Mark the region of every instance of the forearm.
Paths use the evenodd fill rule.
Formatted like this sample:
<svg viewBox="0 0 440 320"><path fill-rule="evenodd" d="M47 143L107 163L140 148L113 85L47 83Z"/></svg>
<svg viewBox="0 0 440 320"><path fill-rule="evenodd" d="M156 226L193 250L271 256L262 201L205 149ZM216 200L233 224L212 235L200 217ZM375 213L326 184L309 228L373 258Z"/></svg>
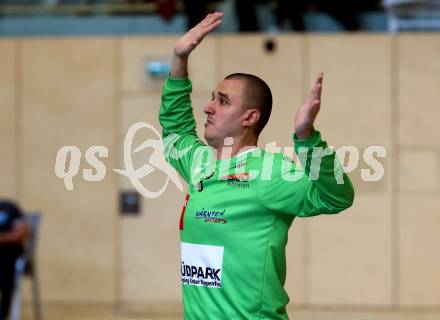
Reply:
<svg viewBox="0 0 440 320"><path fill-rule="evenodd" d="M197 137L196 130L196 126L192 110L190 96L192 86L189 78L173 78L169 77L166 81L164 86L159 116L160 123L162 127L162 132L164 144L164 154L167 161L177 170L187 183L190 183L191 154L190 150L196 147L200 142Z"/></svg>
<svg viewBox="0 0 440 320"><path fill-rule="evenodd" d="M162 96L162 100L159 115L159 120L162 127L162 133L164 141L164 151L166 159L173 165L189 184L191 176L191 167L193 150L203 144L198 138L196 132L196 127L191 104L190 95L192 88L191 82L188 78L188 60L191 53L203 39L206 35L220 25L223 14L217 13L209 14L198 24L179 39L174 48L171 63L170 73L165 83Z"/></svg>
<svg viewBox="0 0 440 320"><path fill-rule="evenodd" d="M170 73L171 77L176 78L184 78L188 76L188 72L187 68L188 60L190 54L194 50L207 34L213 30L221 24L222 13L217 12L212 14L208 14L202 21L189 31L177 42L173 52L173 56L171 62L171 66Z"/></svg>
<svg viewBox="0 0 440 320"><path fill-rule="evenodd" d="M195 134L196 130L196 126L191 105L190 95L192 88L190 80L186 78L168 78L164 85L162 96L162 101L159 114L160 123L163 129L163 134L164 138L170 134L173 133L181 135L187 133L191 133Z"/></svg>
<svg viewBox="0 0 440 320"><path fill-rule="evenodd" d="M171 77L179 79L180 78L184 78L188 77L188 60L189 56L183 57L179 56L175 53L174 52L171 62L170 75Z"/></svg>
<svg viewBox="0 0 440 320"><path fill-rule="evenodd" d="M29 227L25 224L18 226L9 232L0 233L0 244L16 243L20 243L27 239L29 235L30 231Z"/></svg>

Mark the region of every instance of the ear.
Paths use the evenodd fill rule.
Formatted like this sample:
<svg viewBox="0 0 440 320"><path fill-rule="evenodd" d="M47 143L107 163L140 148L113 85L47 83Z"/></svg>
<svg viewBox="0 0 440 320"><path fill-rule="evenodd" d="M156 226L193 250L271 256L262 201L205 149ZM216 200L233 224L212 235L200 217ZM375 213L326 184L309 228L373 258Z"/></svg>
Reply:
<svg viewBox="0 0 440 320"><path fill-rule="evenodd" d="M250 127L255 126L255 125L258 121L261 115L260 110L256 109L248 109L244 112L243 117L242 126L246 127Z"/></svg>

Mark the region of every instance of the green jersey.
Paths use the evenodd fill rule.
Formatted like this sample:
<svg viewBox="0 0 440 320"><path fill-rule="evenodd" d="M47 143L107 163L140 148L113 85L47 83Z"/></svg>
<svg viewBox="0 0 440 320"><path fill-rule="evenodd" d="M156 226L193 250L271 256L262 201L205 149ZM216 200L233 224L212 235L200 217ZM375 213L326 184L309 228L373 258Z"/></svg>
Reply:
<svg viewBox="0 0 440 320"><path fill-rule="evenodd" d="M323 214L337 213L351 206L354 196L352 184L341 168L334 152L329 150L317 130L307 139L299 141L294 134L295 150L298 155L297 164L280 153L271 153L258 148L248 150L228 159L212 160L212 150L198 139L190 98L192 87L189 79L174 79L169 76L164 85L160 115L160 121L163 131L166 158L190 186L180 220L181 256L181 277L185 320L250 319L288 319L285 307L290 300L284 288L286 276L285 248L289 229L295 217L307 217ZM319 169L318 174L311 169L315 164ZM321 148L327 152L312 152Z"/></svg>

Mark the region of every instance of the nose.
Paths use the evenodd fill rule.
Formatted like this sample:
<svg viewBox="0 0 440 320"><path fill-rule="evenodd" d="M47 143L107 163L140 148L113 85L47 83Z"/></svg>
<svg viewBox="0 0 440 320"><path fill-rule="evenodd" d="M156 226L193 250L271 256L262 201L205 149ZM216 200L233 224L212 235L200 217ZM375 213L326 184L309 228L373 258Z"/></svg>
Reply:
<svg viewBox="0 0 440 320"><path fill-rule="evenodd" d="M214 99L213 101L209 101L204 107L203 110L205 114L210 115L215 113L214 103Z"/></svg>

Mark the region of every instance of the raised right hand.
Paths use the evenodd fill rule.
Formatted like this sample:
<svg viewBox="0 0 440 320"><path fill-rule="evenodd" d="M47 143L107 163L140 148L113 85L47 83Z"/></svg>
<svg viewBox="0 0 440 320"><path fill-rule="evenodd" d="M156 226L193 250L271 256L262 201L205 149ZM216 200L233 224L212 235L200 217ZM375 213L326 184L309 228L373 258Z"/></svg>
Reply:
<svg viewBox="0 0 440 320"><path fill-rule="evenodd" d="M214 12L216 13L209 14L199 23L185 34L177 43L174 50L175 55L180 58L187 58L191 52L192 52L208 33L209 33L220 25L222 21L223 13L219 12Z"/></svg>

